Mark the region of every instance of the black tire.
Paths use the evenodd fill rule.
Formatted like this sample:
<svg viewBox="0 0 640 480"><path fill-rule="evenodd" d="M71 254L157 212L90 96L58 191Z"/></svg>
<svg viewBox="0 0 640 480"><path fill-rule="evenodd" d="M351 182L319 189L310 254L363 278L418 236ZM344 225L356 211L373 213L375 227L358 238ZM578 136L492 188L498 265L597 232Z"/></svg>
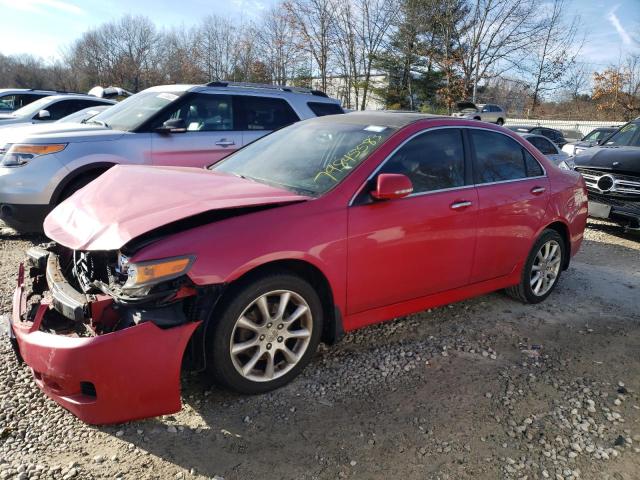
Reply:
<svg viewBox="0 0 640 480"><path fill-rule="evenodd" d="M539 303L545 300L553 291L556 287L560 279L567 252L564 240L557 231L550 229L546 229L542 233L533 246L529 254L521 275L521 280L519 284L505 289L506 293L513 298L524 303L533 304ZM556 277L548 290L542 294L536 294L533 289L531 283L531 278L533 266L539 251L546 243L551 241L556 241L560 250L560 262Z"/></svg>
<svg viewBox="0 0 640 480"><path fill-rule="evenodd" d="M314 354L320 341L323 323L323 310L320 298L314 289L305 279L287 272L276 272L256 276L231 288L221 306L216 311L207 330L207 366L216 382L237 392L245 394L257 394L267 392L282 387L296 377L309 362ZM300 296L308 305L311 316L312 328L308 343L299 360L285 373L271 380L255 381L247 378L240 373L234 364L231 352L231 342L237 322L241 315L247 315L247 308L260 297L270 292L288 290Z"/></svg>
<svg viewBox="0 0 640 480"><path fill-rule="evenodd" d="M57 201L57 204L61 203L72 195L77 191L84 187L94 180L104 172L94 172L92 173L88 173L77 178L73 180L64 188Z"/></svg>
<svg viewBox="0 0 640 480"><path fill-rule="evenodd" d="M499 118L496 123L498 123L496 124L500 126L504 125L504 120L501 118Z"/></svg>

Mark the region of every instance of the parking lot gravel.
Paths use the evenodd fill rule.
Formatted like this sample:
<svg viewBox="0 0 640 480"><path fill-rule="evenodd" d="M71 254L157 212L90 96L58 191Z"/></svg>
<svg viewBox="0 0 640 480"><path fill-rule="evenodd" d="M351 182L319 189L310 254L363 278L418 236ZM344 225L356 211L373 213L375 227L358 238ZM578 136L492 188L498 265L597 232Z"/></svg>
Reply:
<svg viewBox="0 0 640 480"><path fill-rule="evenodd" d="M472 479L637 480L640 473L640 234L626 234L616 225L590 221L582 249L554 292L542 305L522 305L499 292L387 322L349 334L336 346L321 348L306 371L289 386L262 396L239 396L220 390L203 375L183 375L183 410L173 415L106 427L87 426L47 398L36 387L27 368L16 361L7 340L0 341L0 479L295 479ZM0 225L0 315L9 315L18 265L28 247L43 240L36 236L21 236Z"/></svg>

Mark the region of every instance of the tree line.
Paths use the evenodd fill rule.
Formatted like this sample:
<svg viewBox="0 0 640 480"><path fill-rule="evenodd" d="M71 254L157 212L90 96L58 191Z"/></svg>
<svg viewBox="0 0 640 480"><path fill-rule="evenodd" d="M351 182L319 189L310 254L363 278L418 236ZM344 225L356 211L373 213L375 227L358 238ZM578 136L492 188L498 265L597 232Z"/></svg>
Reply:
<svg viewBox="0 0 640 480"><path fill-rule="evenodd" d="M547 113L551 105L563 103L574 109L574 115L616 119L640 114L638 99L640 62L632 59L592 75L590 69L578 60L583 39L579 19L562 0L284 0L251 21L240 22L216 15L208 15L194 25L161 30L148 17L127 15L89 30L65 49L60 59L48 63L30 56L0 56L0 86L25 87L85 91L95 85L117 85L135 92L156 84L179 83L199 83L222 80L314 86L337 95L348 109L364 109L373 95L387 108L450 112L461 99L502 103L508 110L538 115ZM588 113L577 107L586 101L585 94L595 107Z"/></svg>

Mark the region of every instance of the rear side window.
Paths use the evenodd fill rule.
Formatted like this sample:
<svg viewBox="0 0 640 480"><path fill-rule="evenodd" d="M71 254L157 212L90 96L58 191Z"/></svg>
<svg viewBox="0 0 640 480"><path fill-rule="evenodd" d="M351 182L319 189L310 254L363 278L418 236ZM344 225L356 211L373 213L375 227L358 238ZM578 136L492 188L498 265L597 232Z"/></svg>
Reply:
<svg viewBox="0 0 640 480"><path fill-rule="evenodd" d="M524 153L526 171L528 177L538 177L544 175L544 171L539 163L529 152L522 148L523 155Z"/></svg>
<svg viewBox="0 0 640 480"><path fill-rule="evenodd" d="M322 116L338 114L343 114L344 112L341 106L337 104L333 103L315 102L308 102L307 105L316 116Z"/></svg>
<svg viewBox="0 0 640 480"><path fill-rule="evenodd" d="M475 170L476 182L480 184L519 179L527 177L523 155L523 149L516 141L502 134L481 130L470 130L471 143L475 151L476 163Z"/></svg>
<svg viewBox="0 0 640 480"><path fill-rule="evenodd" d="M299 121L299 118L285 99L276 98L249 96L237 96L236 99L238 103L240 113L239 124L240 130L246 130L250 131L275 130Z"/></svg>
<svg viewBox="0 0 640 480"><path fill-rule="evenodd" d="M537 137L533 137L528 139L532 145L533 145L542 153L546 155L550 155L557 154L555 147L548 140L541 138Z"/></svg>
<svg viewBox="0 0 640 480"><path fill-rule="evenodd" d="M459 187L464 185L464 151L462 137L462 132L458 129L442 129L423 133L404 144L381 168L380 173L397 173L407 175L413 184L413 192L418 193Z"/></svg>

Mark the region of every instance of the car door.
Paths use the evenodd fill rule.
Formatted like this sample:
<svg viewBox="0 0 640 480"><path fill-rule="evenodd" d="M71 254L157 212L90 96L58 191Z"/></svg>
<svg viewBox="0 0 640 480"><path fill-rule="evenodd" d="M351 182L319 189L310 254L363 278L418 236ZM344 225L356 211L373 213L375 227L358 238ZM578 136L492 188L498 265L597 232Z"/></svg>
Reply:
<svg viewBox="0 0 640 480"><path fill-rule="evenodd" d="M242 134L236 129L233 100L232 96L223 94L198 92L187 95L184 100L178 103L162 115L154 124L154 128L161 127L164 122L171 120L183 120L186 131L169 133L153 131L152 136L152 164L157 165L167 165L197 167L201 167L215 163L239 148L242 144Z"/></svg>
<svg viewBox="0 0 640 480"><path fill-rule="evenodd" d="M495 122L494 115L491 111L491 106L489 105L485 105L481 110L481 118L483 121L490 122Z"/></svg>
<svg viewBox="0 0 640 480"><path fill-rule="evenodd" d="M531 154L512 138L502 133L478 129L469 129L468 134L474 163L473 167L478 196L477 237L476 252L471 278L472 283L508 275L526 258L535 234L539 228L545 215L548 198L548 181L543 168Z"/></svg>
<svg viewBox="0 0 640 480"><path fill-rule="evenodd" d="M471 181L461 130L457 128L442 128L419 133L408 140L388 158L353 202L348 214L348 313L352 314L416 298L466 285L469 281L474 252L477 205L476 191ZM382 173L401 173L408 176L413 184L413 193L404 198L386 201L374 201L368 193L374 188L377 176Z"/></svg>
<svg viewBox="0 0 640 480"><path fill-rule="evenodd" d="M75 111L74 109L79 102L79 100L71 99L63 99L50 104L45 108L37 112L32 118L33 122L42 123L56 121ZM49 116L40 118L39 115L42 110L49 112Z"/></svg>
<svg viewBox="0 0 640 480"><path fill-rule="evenodd" d="M301 120L300 119L288 102L282 98L263 96L249 95L235 96L234 105L238 114L239 130L242 130L242 142L244 146L273 131Z"/></svg>

